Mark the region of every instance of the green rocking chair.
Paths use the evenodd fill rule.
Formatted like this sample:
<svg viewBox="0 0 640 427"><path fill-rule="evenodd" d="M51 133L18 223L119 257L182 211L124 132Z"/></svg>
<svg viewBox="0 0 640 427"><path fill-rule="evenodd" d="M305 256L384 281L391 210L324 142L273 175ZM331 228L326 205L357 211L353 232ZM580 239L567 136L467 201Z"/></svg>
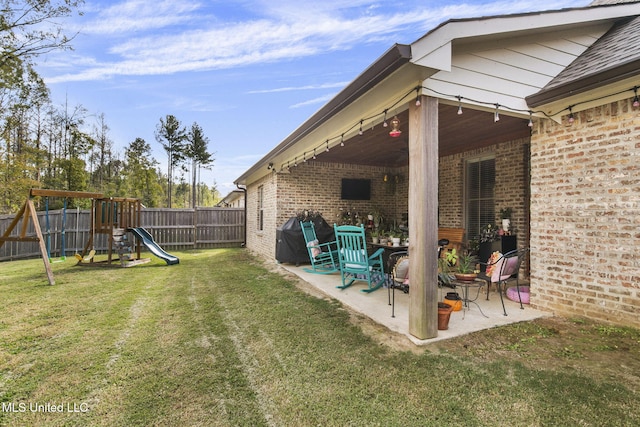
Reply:
<svg viewBox="0 0 640 427"><path fill-rule="evenodd" d="M338 271L338 257L337 253L336 242L319 243L315 230L314 222L304 222L300 221L300 224L311 263L311 268L304 268L305 271L320 274L326 274L333 273Z"/></svg>
<svg viewBox="0 0 640 427"><path fill-rule="evenodd" d="M362 281L367 282L368 288L361 290L364 292L373 292L382 286L385 282L385 275L383 265L383 256L384 249L380 248L369 257L366 245L365 231L363 226L349 226L351 225L338 226L334 224L335 233L338 249L339 264L341 273L342 285L337 287L343 289L349 287L356 281Z"/></svg>

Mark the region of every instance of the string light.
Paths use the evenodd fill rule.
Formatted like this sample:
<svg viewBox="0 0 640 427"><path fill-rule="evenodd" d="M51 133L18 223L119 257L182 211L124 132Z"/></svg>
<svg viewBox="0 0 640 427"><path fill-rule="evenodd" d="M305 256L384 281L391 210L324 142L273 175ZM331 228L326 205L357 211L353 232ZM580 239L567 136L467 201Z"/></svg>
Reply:
<svg viewBox="0 0 640 427"><path fill-rule="evenodd" d="M558 111L549 113L541 110L526 110L514 108L494 103L467 98L460 95L454 95L442 93L436 90L422 86L418 86L407 92L388 108L384 109L382 113L377 113L383 115L383 127L388 127L387 114L389 110L396 107L415 91L417 92L416 101L416 105L419 105L419 93L420 89L430 91L443 98L457 99L458 103L457 115L463 114L462 101L465 100L473 103L487 106L492 105L495 107L494 116L494 122L500 121L499 110L503 109L520 113L528 113L529 117L528 123L528 127L533 127L533 114L538 114L547 118L552 119L556 116L564 111L569 111L569 116L568 120L571 124L575 119L572 109L578 105L591 103L608 97L620 95L631 90L634 94L632 104L633 108L640 108L640 98L638 94L639 86L623 90L596 98L579 102ZM396 115L391 122L392 124L392 129L389 136L395 137L400 136L399 121ZM359 134L362 134L363 124L365 120L375 119L376 115L361 119L359 122ZM313 148L313 160L317 159L316 151L323 148L321 144L320 147ZM325 149L327 153L330 149L329 143L330 139L327 138ZM344 147L344 134L342 132L340 145ZM397 121L397 132L394 132L393 127L394 122ZM349 130L353 129L357 126L356 122ZM290 161L287 161L287 168L289 168ZM281 170L285 167L283 162ZM374 125L372 121L372 130Z"/></svg>

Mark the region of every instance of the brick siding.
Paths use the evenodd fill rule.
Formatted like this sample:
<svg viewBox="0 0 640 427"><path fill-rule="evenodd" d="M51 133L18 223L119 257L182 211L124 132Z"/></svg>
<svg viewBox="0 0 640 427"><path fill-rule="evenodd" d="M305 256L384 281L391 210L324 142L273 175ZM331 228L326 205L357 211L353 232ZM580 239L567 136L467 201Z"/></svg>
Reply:
<svg viewBox="0 0 640 427"><path fill-rule="evenodd" d="M561 125L548 119L537 122L533 130L531 150L531 252L531 299L539 308L566 316L581 316L624 325L640 326L640 203L640 110L632 108L630 99L583 111L574 115L575 120L571 125L565 116Z"/></svg>

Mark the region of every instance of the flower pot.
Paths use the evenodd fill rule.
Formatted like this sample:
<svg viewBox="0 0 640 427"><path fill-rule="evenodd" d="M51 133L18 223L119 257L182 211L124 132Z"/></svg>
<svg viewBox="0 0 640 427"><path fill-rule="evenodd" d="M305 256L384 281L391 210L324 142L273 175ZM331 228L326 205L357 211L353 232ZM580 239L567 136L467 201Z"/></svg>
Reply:
<svg viewBox="0 0 640 427"><path fill-rule="evenodd" d="M372 237L372 240L373 244L378 244L379 242L379 237Z"/></svg>
<svg viewBox="0 0 640 427"><path fill-rule="evenodd" d="M510 225L511 220L507 218L503 219L502 220L502 229L505 231L503 232L508 232Z"/></svg>
<svg viewBox="0 0 640 427"><path fill-rule="evenodd" d="M394 247L399 247L400 245L401 238L398 238L394 237L391 239Z"/></svg>
<svg viewBox="0 0 640 427"><path fill-rule="evenodd" d="M440 302L438 304L438 330L447 330L449 322L451 311L452 313L452 307L448 304Z"/></svg>
<svg viewBox="0 0 640 427"><path fill-rule="evenodd" d="M476 273L454 273L455 276L457 280L464 281L472 281L476 279L477 275Z"/></svg>

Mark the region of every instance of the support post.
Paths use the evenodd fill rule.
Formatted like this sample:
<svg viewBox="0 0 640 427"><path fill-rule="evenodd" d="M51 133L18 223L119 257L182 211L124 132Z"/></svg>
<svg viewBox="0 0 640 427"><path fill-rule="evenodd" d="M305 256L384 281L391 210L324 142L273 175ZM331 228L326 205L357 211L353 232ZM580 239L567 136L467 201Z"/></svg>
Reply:
<svg viewBox="0 0 640 427"><path fill-rule="evenodd" d="M32 200L28 199L27 201L29 213L33 222L35 231L39 241L39 245L44 264L45 270L47 275L48 281L50 285L54 285L55 283L51 266L45 244L43 236L36 212L35 207Z"/></svg>
<svg viewBox="0 0 640 427"><path fill-rule="evenodd" d="M409 333L419 339L429 339L437 336L437 313L438 291L437 279L438 193L438 102L437 98L420 95L420 107L410 103L409 112L409 242L411 288L409 310Z"/></svg>

